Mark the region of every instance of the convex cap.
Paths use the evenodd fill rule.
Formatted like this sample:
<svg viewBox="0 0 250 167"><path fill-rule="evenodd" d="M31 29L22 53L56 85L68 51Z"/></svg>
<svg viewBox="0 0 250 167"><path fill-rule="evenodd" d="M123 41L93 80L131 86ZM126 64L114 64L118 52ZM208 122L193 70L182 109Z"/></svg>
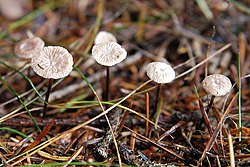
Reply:
<svg viewBox="0 0 250 167"><path fill-rule="evenodd" d="M95 39L95 42L94 43L96 44L108 42L117 42L117 40L114 35L106 31L101 31L96 35Z"/></svg>
<svg viewBox="0 0 250 167"><path fill-rule="evenodd" d="M14 51L17 56L21 58L29 59L33 57L34 52L38 51L36 50L42 49L45 45L44 41L41 38L37 37L31 37L33 38L28 38L21 41L15 46Z"/></svg>
<svg viewBox="0 0 250 167"><path fill-rule="evenodd" d="M202 85L204 89L207 93L212 95L215 96L223 96L227 94L231 89L232 85L228 77L225 76L220 74L213 74L208 76L202 81Z"/></svg>
<svg viewBox="0 0 250 167"><path fill-rule="evenodd" d="M147 74L149 78L158 83L170 83L173 79L174 81L175 76L175 72L173 68L169 65L165 63L161 62L152 62L147 65Z"/></svg>
<svg viewBox="0 0 250 167"><path fill-rule="evenodd" d="M127 55L127 53L126 51L122 46L115 42L105 42L107 43L102 43L94 45L92 49L92 55L97 62L102 65L107 66L113 66L119 63L125 59Z"/></svg>
<svg viewBox="0 0 250 167"><path fill-rule="evenodd" d="M62 78L68 76L71 71L72 71L73 61L72 55L64 48L59 46L47 46L49 47L45 47L34 54L33 59L32 57L31 65L34 71L40 76L46 78L50 78L57 79Z"/></svg>

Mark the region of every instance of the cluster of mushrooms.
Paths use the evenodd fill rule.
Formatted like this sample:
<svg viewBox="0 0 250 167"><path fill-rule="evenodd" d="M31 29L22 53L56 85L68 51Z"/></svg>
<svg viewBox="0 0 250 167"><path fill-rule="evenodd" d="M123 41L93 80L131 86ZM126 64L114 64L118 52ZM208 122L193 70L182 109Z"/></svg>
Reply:
<svg viewBox="0 0 250 167"><path fill-rule="evenodd" d="M31 66L36 73L40 76L44 78L49 80L48 88L44 104L43 115L45 118L46 113L49 95L51 88L53 79L59 79L65 77L69 75L73 68L73 58L71 54L64 48L60 46L49 46L45 47L44 41L41 38L33 36L31 33L27 35L30 37L24 40L23 40L15 46L15 51L16 55L22 58L29 59L31 62ZM97 35L95 39L95 43L92 49L92 57L100 64L106 67L106 88L104 91L104 101L109 101L109 85L110 67L115 65L119 63L124 60L127 56L127 52L121 45L117 43L117 39L110 33L105 31L100 31ZM161 85L163 84L172 82L175 78L175 72L173 68L169 65L163 62L152 62L147 65L147 74L150 79L157 83L157 88L155 101L153 110L151 115L153 118L157 110L157 104L159 100L161 92ZM207 108L207 112L209 111L216 96L223 96L227 94L231 89L232 85L228 77L220 74L214 74L208 76L203 80L202 84L204 89L208 94L212 95L210 102Z"/></svg>
<svg viewBox="0 0 250 167"><path fill-rule="evenodd" d="M34 71L40 76L46 79L49 81L46 96L44 102L43 113L43 117L46 117L46 113L47 109L48 101L52 86L53 82L53 79L59 79L65 77L69 75L73 68L73 59L72 55L68 52L68 50L60 46L49 46L45 47L45 42L40 38L35 36L31 33L28 33L28 38L21 41L15 46L14 50L16 55L21 58L26 59L31 62L31 66Z"/></svg>

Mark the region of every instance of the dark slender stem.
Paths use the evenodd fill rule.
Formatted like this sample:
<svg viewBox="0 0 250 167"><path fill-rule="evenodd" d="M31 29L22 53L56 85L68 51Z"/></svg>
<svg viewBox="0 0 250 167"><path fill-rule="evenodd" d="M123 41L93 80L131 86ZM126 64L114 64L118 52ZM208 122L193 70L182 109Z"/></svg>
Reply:
<svg viewBox="0 0 250 167"><path fill-rule="evenodd" d="M31 74L30 75L31 70L31 66L28 67L27 77L30 78Z"/></svg>
<svg viewBox="0 0 250 167"><path fill-rule="evenodd" d="M43 112L43 118L47 117L46 116L48 101L49 97L53 83L53 79L51 77L48 82L48 88L46 94L44 105Z"/></svg>
<svg viewBox="0 0 250 167"><path fill-rule="evenodd" d="M29 66L27 70L28 70L27 75L28 78L30 78L31 74L30 75L31 70L31 66ZM26 90L27 92L30 88L31 90L31 87L28 81L26 84Z"/></svg>
<svg viewBox="0 0 250 167"><path fill-rule="evenodd" d="M109 91L110 83L109 85L110 71L110 67L107 66L106 69L106 88L104 94L104 101L108 101L109 99Z"/></svg>
<svg viewBox="0 0 250 167"><path fill-rule="evenodd" d="M153 113L152 111L151 118L153 118L154 117L157 111L158 104L160 97L161 89L161 85L163 84L158 83L156 92L156 96L154 106Z"/></svg>
<svg viewBox="0 0 250 167"><path fill-rule="evenodd" d="M212 96L206 110L207 115L212 107L215 97L213 94Z"/></svg>
<svg viewBox="0 0 250 167"><path fill-rule="evenodd" d="M208 105L206 109L206 114L208 115L210 110L212 107L215 97L213 94ZM204 121L204 115L203 118L199 121L198 122L196 128L197 126L197 129L201 130L202 124Z"/></svg>

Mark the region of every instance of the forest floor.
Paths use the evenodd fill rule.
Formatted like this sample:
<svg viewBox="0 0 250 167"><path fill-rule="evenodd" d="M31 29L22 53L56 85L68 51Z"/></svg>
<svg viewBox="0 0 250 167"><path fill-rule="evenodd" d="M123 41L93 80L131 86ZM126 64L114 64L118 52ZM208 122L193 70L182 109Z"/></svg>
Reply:
<svg viewBox="0 0 250 167"><path fill-rule="evenodd" d="M168 1L112 0L108 1L100 0L66 0L36 1L26 0L13 3L13 0L4 1L0 0L0 155L1 160L0 166L189 166L250 166L250 88L250 7L250 0L222 0ZM30 60L17 57L13 48L22 40L27 39L31 33L44 40L46 46L63 46L72 54L74 62L74 69L68 76L61 79L54 80L49 99L47 114L43 117L44 97L47 91L48 81L35 73L30 66ZM106 70L93 59L91 51L96 35L99 31L106 31L111 33L117 38L117 42L125 48L128 54L126 59L117 65L110 67L109 94L109 101L103 100L106 83ZM149 63L158 61L168 63L174 68L177 77L170 83L162 84L156 114L152 114L155 107L157 84L148 78L146 70ZM212 74L222 74L228 77L233 85L230 91L226 96L215 97L212 106L208 108L211 97L202 87L202 82L205 77ZM9 3L4 9L4 4Z"/></svg>

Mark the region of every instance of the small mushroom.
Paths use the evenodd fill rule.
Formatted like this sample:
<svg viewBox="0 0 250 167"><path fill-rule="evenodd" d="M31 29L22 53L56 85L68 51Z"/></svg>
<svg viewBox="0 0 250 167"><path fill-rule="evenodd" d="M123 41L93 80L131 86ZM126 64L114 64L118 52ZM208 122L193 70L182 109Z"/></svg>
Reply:
<svg viewBox="0 0 250 167"><path fill-rule="evenodd" d="M92 55L96 61L100 64L104 66L113 66L119 63L125 59L127 55L127 53L126 51L122 46L115 42L105 42L107 43L102 43L94 45L92 49Z"/></svg>
<svg viewBox="0 0 250 167"><path fill-rule="evenodd" d="M117 42L117 40L114 35L106 31L100 31L96 36L95 38L95 42L93 43L97 44L109 42Z"/></svg>
<svg viewBox="0 0 250 167"><path fill-rule="evenodd" d="M17 56L21 58L27 59L31 59L36 51L43 48L45 45L44 41L40 38L38 37L30 37L32 38L28 38L21 41L15 46L14 51Z"/></svg>
<svg viewBox="0 0 250 167"><path fill-rule="evenodd" d="M147 65L147 74L150 79L154 81L158 84L157 87L155 102L153 113L151 115L153 118L155 114L156 114L158 102L160 98L161 86L161 85L165 83L169 83L173 81L175 78L175 72L173 68L169 65L165 63L161 62L152 62Z"/></svg>
<svg viewBox="0 0 250 167"><path fill-rule="evenodd" d="M227 77L223 75L219 74L213 74L208 76L202 81L202 85L204 89L208 94L212 95L211 99L206 111L208 113L210 109L211 108L215 97L218 96L223 96L227 94L231 89L232 85L230 79Z"/></svg>
<svg viewBox="0 0 250 167"><path fill-rule="evenodd" d="M22 40L15 46L14 51L17 56L23 59L26 59L29 63L31 59L33 57L34 53L40 49L42 49L45 45L44 41L40 38L39 37L35 37L29 30L27 33L27 34L29 38ZM30 77L31 66L28 67L27 76ZM26 90L30 89L30 85L28 83L26 86Z"/></svg>
<svg viewBox="0 0 250 167"><path fill-rule="evenodd" d="M27 2L27 1L8 0L0 0L0 11L1 15L8 19L13 20L19 19L24 16L27 11L24 7Z"/></svg>
<svg viewBox="0 0 250 167"><path fill-rule="evenodd" d="M109 99L109 86L110 66L113 66L119 63L125 59L127 55L127 53L126 51L122 46L115 42L107 42L103 43L100 43L93 46L92 51L92 55L96 61L100 64L104 66L106 66L106 89L104 95L104 101L108 101Z"/></svg>
<svg viewBox="0 0 250 167"><path fill-rule="evenodd" d="M43 113L43 117L46 117L47 106L50 92L51 92L51 87L53 83L53 79L57 79L65 77L69 75L73 68L73 59L71 54L65 48L58 46L49 46L43 48L36 52L32 58L31 65L34 71L40 76L44 78L49 79L49 82L44 105Z"/></svg>

